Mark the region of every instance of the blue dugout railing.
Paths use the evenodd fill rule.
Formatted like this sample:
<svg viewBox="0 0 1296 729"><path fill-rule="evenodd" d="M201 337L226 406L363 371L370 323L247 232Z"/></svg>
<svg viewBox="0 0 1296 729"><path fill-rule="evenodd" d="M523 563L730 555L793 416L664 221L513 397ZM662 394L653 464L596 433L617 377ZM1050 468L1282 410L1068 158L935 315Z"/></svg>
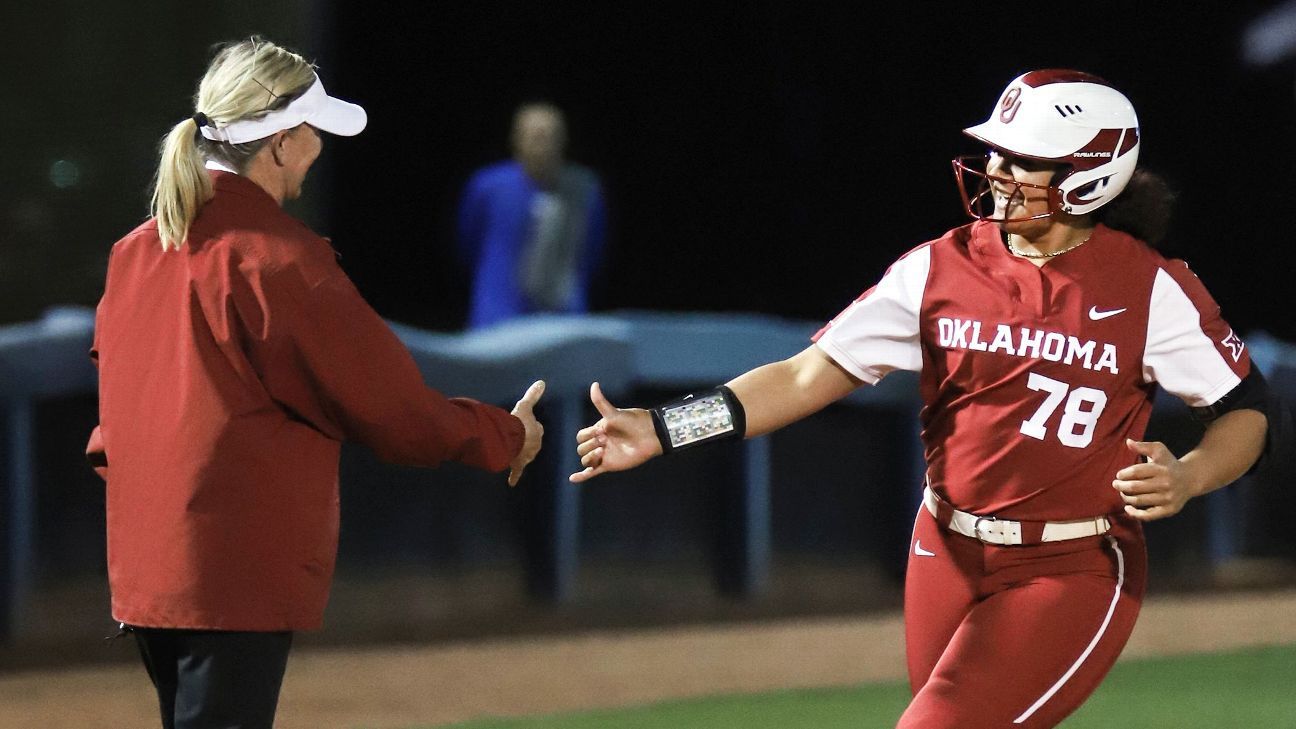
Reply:
<svg viewBox="0 0 1296 729"><path fill-rule="evenodd" d="M469 334L438 334L393 323L393 329L408 346L428 382L443 392L508 405L537 377L546 378L546 444L560 454L549 487L553 502L543 540L545 552L531 560L532 584L540 596L560 602L573 594L579 551L580 490L565 479L580 467L573 447L575 431L584 425L589 384L597 380L614 400L634 388L685 389L726 380L747 369L794 354L804 348L819 324L754 315L631 313L590 316L533 316ZM0 328L0 403L4 410L7 501L3 506L7 526L0 589L0 637L19 634L33 582L37 498L34 420L36 403L42 398L95 392L96 376L88 357L93 331L93 312L83 308L54 308L38 321ZM770 556L770 438L758 438L743 443L741 528L734 530L733 554L740 555L732 582L743 595L761 592L768 579ZM891 411L903 415L911 433L897 439L915 509L924 467L918 436L918 396L915 375L897 372L875 387L858 389L845 402L862 408ZM1258 332L1247 339L1253 358L1279 390L1296 395L1296 347ZM1210 496L1208 548L1211 559L1222 560L1236 554L1235 497L1226 489Z"/></svg>

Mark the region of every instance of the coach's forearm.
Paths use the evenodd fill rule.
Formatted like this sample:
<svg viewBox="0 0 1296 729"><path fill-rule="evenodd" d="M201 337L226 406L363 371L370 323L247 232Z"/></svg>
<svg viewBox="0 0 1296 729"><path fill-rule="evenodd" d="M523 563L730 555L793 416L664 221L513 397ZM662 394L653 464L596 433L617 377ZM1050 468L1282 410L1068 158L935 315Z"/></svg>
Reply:
<svg viewBox="0 0 1296 729"><path fill-rule="evenodd" d="M1210 423L1199 445L1180 459L1181 464L1189 469L1189 478L1194 496L1199 496L1218 489L1234 481L1246 473L1262 453L1266 436L1267 420L1263 414L1255 410L1243 409L1227 413Z"/></svg>
<svg viewBox="0 0 1296 729"><path fill-rule="evenodd" d="M789 359L758 367L730 381L727 385L742 403L746 417L746 437L754 437L765 434L808 416L848 394L862 383L842 369L816 346L812 345Z"/></svg>

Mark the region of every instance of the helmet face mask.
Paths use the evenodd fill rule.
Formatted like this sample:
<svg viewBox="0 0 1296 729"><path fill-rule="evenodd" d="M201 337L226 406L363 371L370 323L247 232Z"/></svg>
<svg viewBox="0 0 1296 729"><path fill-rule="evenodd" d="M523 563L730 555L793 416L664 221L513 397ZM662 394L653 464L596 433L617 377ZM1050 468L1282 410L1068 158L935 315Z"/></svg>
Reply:
<svg viewBox="0 0 1296 729"><path fill-rule="evenodd" d="M1038 219L1058 214L1084 215L1095 211L1119 195L1132 176L1137 163L1140 141L1137 117L1128 99L1102 79L1082 72L1066 70L1045 70L1026 73L1009 83L987 121L964 130L965 134L1007 155L1062 166L1065 172L1049 186L1050 214L1023 219ZM966 157L954 161L955 173L968 213L978 219L991 220L977 212L985 206L972 204L986 197L990 183L982 178L976 194L970 196L964 183L965 175L985 176L969 166Z"/></svg>
<svg viewBox="0 0 1296 729"><path fill-rule="evenodd" d="M1017 223L1051 218L1059 212L1062 204L1062 193L1056 186L1030 183L990 174L986 171L989 155L981 156L962 156L955 158L952 162L957 183L964 205L965 211L974 219L998 223ZM1005 207L1005 216L994 217L995 203L992 183L996 182L1008 190L1007 197L1010 202L1020 196L1023 202L1044 199L1048 201L1047 211L1023 217L1009 218L1006 214L1011 204ZM974 191L970 193L968 187L969 178L976 180ZM1041 191L1043 195L1030 195L1032 190Z"/></svg>

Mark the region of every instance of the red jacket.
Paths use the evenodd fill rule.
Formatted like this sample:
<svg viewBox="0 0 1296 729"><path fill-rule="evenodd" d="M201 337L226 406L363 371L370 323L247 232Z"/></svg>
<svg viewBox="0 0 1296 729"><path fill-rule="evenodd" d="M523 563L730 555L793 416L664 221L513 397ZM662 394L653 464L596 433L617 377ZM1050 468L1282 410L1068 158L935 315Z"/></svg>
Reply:
<svg viewBox="0 0 1296 729"><path fill-rule="evenodd" d="M505 469L522 446L522 423L506 411L468 399L448 399L425 385L411 356L340 269L329 244L287 213L254 182L230 173L212 172L216 195L201 211L180 251L162 251L155 221L148 221L113 246L104 296L98 307L93 356L99 365L100 425L91 436L90 457L107 482L108 567L114 619L138 626L263 631L319 628L335 563L339 519L338 474L340 444L345 440L360 441L389 462L429 466L452 460L494 471Z"/></svg>

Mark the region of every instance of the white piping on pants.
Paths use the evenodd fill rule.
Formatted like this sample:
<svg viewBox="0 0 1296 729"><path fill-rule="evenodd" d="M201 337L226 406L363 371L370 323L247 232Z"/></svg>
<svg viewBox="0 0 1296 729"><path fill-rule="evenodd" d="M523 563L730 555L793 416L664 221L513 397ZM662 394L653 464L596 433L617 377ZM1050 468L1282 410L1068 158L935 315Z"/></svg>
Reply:
<svg viewBox="0 0 1296 729"><path fill-rule="evenodd" d="M1086 648L1075 662L1052 687L1045 692L1037 701L1018 717L1014 720L1013 724L1021 724L1029 718L1040 708L1070 679L1092 652L1104 634L1114 613L1122 590L1125 574L1123 553L1114 537L1109 535L1105 537L1115 552L1117 558L1118 576L1114 594L1105 617L1097 633Z"/></svg>

